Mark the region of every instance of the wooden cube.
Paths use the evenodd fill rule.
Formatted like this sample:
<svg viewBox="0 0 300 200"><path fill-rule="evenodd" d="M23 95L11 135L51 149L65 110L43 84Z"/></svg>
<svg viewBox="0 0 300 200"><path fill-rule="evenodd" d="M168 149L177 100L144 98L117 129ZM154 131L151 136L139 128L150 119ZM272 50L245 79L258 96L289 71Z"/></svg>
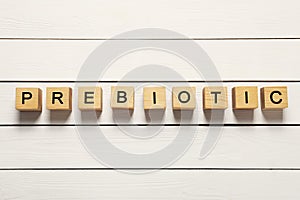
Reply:
<svg viewBox="0 0 300 200"><path fill-rule="evenodd" d="M37 88L16 88L16 97L15 106L17 110L22 111L42 111L42 93L41 89Z"/></svg>
<svg viewBox="0 0 300 200"><path fill-rule="evenodd" d="M79 87L78 90L78 108L81 110L91 110L102 111L102 88L100 87Z"/></svg>
<svg viewBox="0 0 300 200"><path fill-rule="evenodd" d="M232 97L233 109L240 110L252 110L257 108L258 106L258 88L255 86L240 86L238 87L234 87L232 90Z"/></svg>
<svg viewBox="0 0 300 200"><path fill-rule="evenodd" d="M278 86L276 87L265 87L261 88L261 104L262 110L271 110L284 109L288 107L288 100L287 87L285 86Z"/></svg>
<svg viewBox="0 0 300 200"><path fill-rule="evenodd" d="M111 108L116 109L125 109L134 110L134 87L126 86L112 86L111 89Z"/></svg>
<svg viewBox="0 0 300 200"><path fill-rule="evenodd" d="M224 110L228 108L228 102L227 87L218 87L214 86L212 87L204 87L203 92L203 109L206 110L210 110L215 109L220 110Z"/></svg>
<svg viewBox="0 0 300 200"><path fill-rule="evenodd" d="M162 109L162 110L166 109L166 88L164 87L146 87L143 89L144 105L144 109L147 110L158 109Z"/></svg>
<svg viewBox="0 0 300 200"><path fill-rule="evenodd" d="M172 90L172 100L173 110L194 110L196 106L196 88L194 87L173 87Z"/></svg>
<svg viewBox="0 0 300 200"><path fill-rule="evenodd" d="M47 87L46 98L46 105L48 110L72 110L72 89L68 87L49 87L48 89Z"/></svg>

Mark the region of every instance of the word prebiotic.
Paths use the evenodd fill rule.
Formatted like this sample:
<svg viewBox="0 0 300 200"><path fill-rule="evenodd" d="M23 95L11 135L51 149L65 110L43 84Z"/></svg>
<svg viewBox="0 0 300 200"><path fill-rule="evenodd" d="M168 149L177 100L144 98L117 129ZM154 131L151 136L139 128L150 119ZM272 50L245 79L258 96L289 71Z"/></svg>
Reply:
<svg viewBox="0 0 300 200"><path fill-rule="evenodd" d="M288 101L287 86L277 86L275 87L265 87L261 88L261 109L266 110L283 109L288 107ZM232 88L232 108L238 110L251 110L258 108L258 88L255 86L240 86ZM16 109L20 111L42 111L42 90L39 88L16 88ZM72 110L72 88L66 87L46 88L46 106L48 110ZM204 87L202 92L203 96L203 109L206 110L214 110L213 109L224 110L228 108L228 98L227 87ZM78 87L78 107L81 111L88 110L102 111L102 87ZM196 87L172 87L172 104L173 110L194 110L196 106ZM124 86L113 86L111 89L110 105L112 109L123 109L134 110L134 87ZM165 110L167 105L166 98L166 87L144 87L143 92L144 110L159 109Z"/></svg>

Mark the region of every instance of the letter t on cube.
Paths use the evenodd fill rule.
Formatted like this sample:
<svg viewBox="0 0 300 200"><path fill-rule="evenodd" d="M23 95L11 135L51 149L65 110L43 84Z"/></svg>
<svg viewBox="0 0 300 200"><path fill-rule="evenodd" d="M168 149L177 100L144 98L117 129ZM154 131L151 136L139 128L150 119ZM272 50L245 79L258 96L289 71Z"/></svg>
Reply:
<svg viewBox="0 0 300 200"><path fill-rule="evenodd" d="M215 110L213 109L220 110L224 110L228 108L228 102L227 91L227 87L209 86L211 87L204 87L203 92L203 106L204 110Z"/></svg>

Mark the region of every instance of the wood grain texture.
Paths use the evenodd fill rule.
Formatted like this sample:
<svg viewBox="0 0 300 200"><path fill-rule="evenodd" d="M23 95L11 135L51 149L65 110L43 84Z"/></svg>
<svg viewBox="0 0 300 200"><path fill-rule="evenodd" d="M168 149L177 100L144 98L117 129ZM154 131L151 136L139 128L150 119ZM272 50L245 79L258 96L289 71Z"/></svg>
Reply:
<svg viewBox="0 0 300 200"><path fill-rule="evenodd" d="M188 149L172 163L166 163L165 168L217 168L221 169L228 168L239 168L277 169L283 168L288 169L300 169L300 164L299 157L300 137L299 133L300 127L224 127L211 152L206 158L200 160L200 152L203 148L205 141L211 139L208 131L209 127L191 127L182 130L188 130L182 134L186 135L195 132L195 137ZM75 127L0 127L0 156L1 158L0 169L7 168L26 168L30 169L49 168L108 168L108 163L102 161L98 162L93 155L89 153L83 144L78 134L78 129ZM175 138L179 133L179 127L101 127L100 129L108 141L115 147L127 152L134 154L150 154L158 151L172 143ZM134 164L128 162L114 166L118 168L126 167L137 168ZM145 164L147 168L158 167L156 161L151 163ZM103 145L105 141L97 143L100 150L107 151ZM87 130L84 134L90 134ZM155 136L149 138L150 134ZM115 154L111 154L113 159ZM155 159L160 159L160 157L155 157ZM93 140L94 136L89 139Z"/></svg>
<svg viewBox="0 0 300 200"><path fill-rule="evenodd" d="M256 0L248 1L228 0L225 2L221 1L189 0L183 3L179 0L154 0L150 2L146 0L131 0L125 1L113 0L109 1L101 0L92 0L88 3L81 1L63 0L42 2L38 0L32 0L25 2L17 0L11 0L9 1L1 1L0 24L1 29L0 34L0 38L109 38L125 31L141 28L162 28L176 31L193 38L267 38L265 37L278 38L299 37L300 31L298 24L300 24L299 4L299 0L288 0L284 2L277 0L268 0L264 1ZM155 38L155 35L151 35L142 38Z"/></svg>
<svg viewBox="0 0 300 200"><path fill-rule="evenodd" d="M109 93L106 93L107 96L111 96L110 101L110 105L112 109L123 109L134 110L135 100L135 88L130 86L112 86L110 91L110 95Z"/></svg>
<svg viewBox="0 0 300 200"><path fill-rule="evenodd" d="M72 88L68 87L47 87L46 90L46 107L48 110L57 111L71 111L72 109L72 103L73 99L72 92Z"/></svg>
<svg viewBox="0 0 300 200"><path fill-rule="evenodd" d="M42 111L42 93L41 89L37 88L16 88L16 92L15 101L16 109L20 111L35 111L39 112Z"/></svg>
<svg viewBox="0 0 300 200"><path fill-rule="evenodd" d="M256 86L238 86L232 88L232 103L233 109L240 110L253 110L257 108L258 108L258 87Z"/></svg>
<svg viewBox="0 0 300 200"><path fill-rule="evenodd" d="M261 98L262 106L261 106L263 110L273 110L280 109L278 110L284 109L288 107L288 96L287 91L289 90L285 87L278 87L274 86L276 87L265 87L261 88Z"/></svg>
<svg viewBox="0 0 300 200"><path fill-rule="evenodd" d="M300 62L300 58L298 54L300 51L300 40L234 40L222 41L224 40L210 41L206 40L204 41L196 41L208 55L214 63L222 80L299 80L299 73L297 70ZM104 41L87 41L83 40L75 41L24 41L0 40L1 59L0 80L34 80L38 81L47 80L73 81L77 79L81 67L92 51ZM102 80L118 80L132 70L138 66L153 64L168 66L187 80L203 80L203 77L188 63L174 55L159 51L142 51L129 54L119 59L111 65L109 69L103 74ZM169 42L182 46L181 41L173 40ZM169 76L168 80L177 79ZM125 44L120 41L121 46ZM154 79L150 76L149 79Z"/></svg>
<svg viewBox="0 0 300 200"><path fill-rule="evenodd" d="M98 111L102 111L102 88L100 87L79 87L78 90L78 100L77 98L78 104L78 108L83 111L93 110Z"/></svg>
<svg viewBox="0 0 300 200"><path fill-rule="evenodd" d="M0 172L1 184L1 199L43 200L46 199L56 200L65 199L88 199L92 200L105 199L118 199L122 200L133 199L140 199L145 200L154 199L167 200L172 199L176 200L189 199L213 199L260 200L271 199L275 200L288 199L299 199L299 193L300 175L298 171L213 171L163 171L141 175L123 173L112 171L19 171L5 171Z"/></svg>
<svg viewBox="0 0 300 200"><path fill-rule="evenodd" d="M107 1L103 0L79 1L64 0L56 1L20 0L1 1L0 21L0 110L0 199L54 199L218 199L239 199L243 200L262 199L299 199L300 162L299 103L300 25L299 1L259 0L246 1L230 0L225 1L135 0L122 1L116 0ZM208 133L209 126L200 127L186 126L196 132L194 140L182 156L162 170L153 173L140 175L118 172L110 169L103 163L99 163L87 150L79 137L75 118L84 123L95 123L92 116L78 110L76 94L73 112L50 112L44 108L42 113L23 113L14 109L14 92L16 87L40 87L44 92L47 87L75 87L74 83L33 83L29 81L76 81L82 65L94 49L116 34L145 27L169 29L183 34L187 37L195 39L214 63L222 80L278 81L283 80L292 82L276 82L276 86L281 85L288 86L289 107L283 111L263 111L257 109L253 112L234 112L228 108L221 116L225 123L242 124L246 126L230 126L222 128L222 134L209 155L204 159L200 159L200 152L214 135ZM108 126L100 128L107 139L118 148L131 153L146 154L164 148L173 141L179 127L173 126L164 127L140 126L125 127ZM191 65L181 58L168 53L150 50L143 50L131 53L112 62L110 68L105 71L102 80L119 80L138 66L153 64L167 66L190 81L204 79ZM110 98L106 95L110 90L111 84L103 84L103 111L97 118L97 123L166 123L175 124L179 121L173 113L171 106L167 103L165 115L158 119L147 117L143 111L141 90L137 90L137 108L129 120L110 110ZM184 42L181 36L175 38L169 35L159 36L150 33L139 36L132 36L122 39L171 39L169 45L183 46ZM203 112L200 100L197 104L193 117L186 119L183 123L210 123L210 115ZM242 85L263 87L274 86L275 82L249 82ZM146 140L142 138L150 129L162 131ZM229 89L242 83L224 83ZM203 88L205 84L191 83L192 86ZM39 124L42 126L20 126L20 124ZM253 126L253 124L273 124L273 126ZM127 41L119 40L119 46L124 46ZM119 167L137 167L130 163ZM197 98L201 100L202 94L197 92ZM167 102L171 102L171 95L167 95ZM168 80L178 80L171 75ZM155 167L153 162L146 167ZM141 171L130 169L135 173ZM229 107L232 103L229 97ZM193 133L187 130L185 134ZM145 81L144 76L139 79Z"/></svg>
<svg viewBox="0 0 300 200"><path fill-rule="evenodd" d="M196 87L173 87L172 90L172 104L173 110L194 110L196 106Z"/></svg>
<svg viewBox="0 0 300 200"><path fill-rule="evenodd" d="M144 87L143 90L143 105L145 110L165 110L167 102L166 101L166 87Z"/></svg>
<svg viewBox="0 0 300 200"><path fill-rule="evenodd" d="M203 104L203 109L208 110L216 109L219 110L224 110L228 108L228 91L227 87L219 87L213 86L215 87L204 87L202 93L203 91L202 97L203 95L203 100L202 98Z"/></svg>

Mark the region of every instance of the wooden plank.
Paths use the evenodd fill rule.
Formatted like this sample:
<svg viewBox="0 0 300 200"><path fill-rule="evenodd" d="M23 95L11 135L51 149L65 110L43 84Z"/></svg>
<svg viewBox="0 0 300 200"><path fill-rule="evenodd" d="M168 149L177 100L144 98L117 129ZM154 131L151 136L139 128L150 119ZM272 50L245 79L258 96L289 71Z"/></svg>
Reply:
<svg viewBox="0 0 300 200"><path fill-rule="evenodd" d="M256 199L263 200L300 199L299 193L300 175L299 171L195 171L162 171L154 173L140 175L134 174L122 173L114 171L67 171L0 171L1 184L1 199L25 199L38 200L49 199L53 200L66 199L88 199L92 200L101 199L154 199L167 200L172 199L176 200L187 199L225 199L248 200Z"/></svg>
<svg viewBox="0 0 300 200"><path fill-rule="evenodd" d="M164 167L171 168L283 168L287 169L300 168L299 152L300 142L299 127L226 127L222 128L220 136L215 142L210 154L201 160L200 153L204 148L204 142L208 141L213 142L208 132L209 127L198 127L188 129L196 132L191 145L182 155L177 157L175 162L164 163ZM103 159L98 162L93 155L87 152L91 149L84 146L78 134L78 129L75 127L0 127L0 157L1 159L0 168L107 168L111 162ZM102 127L101 130L106 139L114 146L131 154L150 154L166 148L170 144L174 143L174 139L179 133L179 127L166 127L158 129L154 127L149 133L149 127ZM90 137L91 141L95 140L100 151L104 153L108 152L112 159L117 159L116 154L104 147L104 140L99 142L94 137ZM139 167L133 162L123 162L110 167L121 168L126 167L135 168ZM145 168L161 167L156 159L161 159L162 154L158 154L150 164L145 164ZM182 145L188 144L182 140L174 146L183 150ZM91 133L86 130L85 134ZM187 131L186 134L191 133Z"/></svg>
<svg viewBox="0 0 300 200"><path fill-rule="evenodd" d="M120 83L117 85L131 86L135 86L135 107L130 116L126 116L126 111L122 112L115 111L110 107L111 99L111 87L118 83L102 83L96 84L103 88L103 109L101 113L87 112L80 111L78 107L78 101L77 86L97 86L92 83L87 83L77 85L73 83L0 83L0 96L1 102L0 125L21 124L115 124L176 124L180 123L189 124L206 124L210 123L243 124L300 124L300 120L299 116L300 110L299 104L300 94L300 86L298 82L272 82L268 83L256 82L241 82L223 83L228 89L228 102L229 107L224 111L217 111L217 118L211 118L212 113L208 111L204 112L202 103L203 101L202 89L207 85L204 83L189 83L188 86L195 86L197 90L196 97L196 109L192 111L183 112L184 116L180 116L180 112L173 112L172 105L172 87L181 86L187 86L186 83L155 83L158 85L165 85L167 87L166 94L166 100L167 106L165 112L162 113L154 111L149 113L145 113L143 105L143 88L154 83ZM284 110L270 111L262 111L261 106L259 101L259 108L253 111L237 110L232 110L232 93L231 88L238 86L256 86L260 88L266 86L288 86L289 108ZM15 109L15 87L37 87L42 89L43 93L43 109L41 113L29 112L21 112ZM73 110L69 112L49 111L46 107L46 87L69 87L73 89Z"/></svg>
<svg viewBox="0 0 300 200"><path fill-rule="evenodd" d="M299 73L300 58L298 54L300 51L300 40L244 40L214 41L204 40L206 41L196 41L208 55L214 63L218 72L222 80L299 80ZM87 41L83 40L75 41L24 41L0 40L1 59L0 80L51 80L72 81L76 80L81 67L86 59L95 48L102 44L102 41ZM104 75L101 80L118 80L132 70L140 66L152 64L162 65L169 67L181 75L187 80L203 80L204 78L196 72L192 66L177 56L160 51L145 50L131 53L119 59L111 65ZM180 45L182 41L173 40L169 43ZM121 46L123 41L119 41ZM172 81L172 76L168 78Z"/></svg>
<svg viewBox="0 0 300 200"><path fill-rule="evenodd" d="M166 0L162 1L158 0L149 1L131 0L125 1L113 0L109 1L101 0L93 0L88 3L79 1L74 2L69 0L42 2L37 0L31 0L27 2L15 0L1 2L0 24L1 30L0 38L109 38L125 31L141 28L163 28L176 31L193 38L259 38L270 37L274 38L283 37L299 37L300 33L300 29L298 25L300 22L299 5L299 1L295 0L288 0L283 3L278 0L267 0L263 2L256 0L244 2L235 0L219 1L206 1L202 0L198 1L189 0L183 2L179 0ZM152 35L144 38L156 37Z"/></svg>

